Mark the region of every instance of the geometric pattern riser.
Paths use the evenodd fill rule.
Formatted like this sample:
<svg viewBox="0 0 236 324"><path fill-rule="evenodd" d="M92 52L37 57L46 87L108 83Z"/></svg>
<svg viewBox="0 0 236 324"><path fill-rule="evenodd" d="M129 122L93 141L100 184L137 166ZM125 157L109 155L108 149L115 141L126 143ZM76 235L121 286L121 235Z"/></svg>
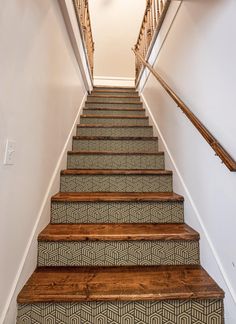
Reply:
<svg viewBox="0 0 236 324"><path fill-rule="evenodd" d="M125 152L134 153L143 152L147 153L152 152L158 152L158 143L157 141L127 140L73 140L73 150L76 151L86 151L90 150L95 151L102 151L121 152Z"/></svg>
<svg viewBox="0 0 236 324"><path fill-rule="evenodd" d="M156 265L172 265L199 264L199 248L198 241L84 241L54 242L40 241L38 251L38 266L109 266Z"/></svg>
<svg viewBox="0 0 236 324"><path fill-rule="evenodd" d="M93 118L87 117L82 117L81 116L80 121L82 124L103 124L122 125L129 125L144 126L148 126L148 119L136 118L129 119L128 117L127 119L121 118L101 118L91 117Z"/></svg>
<svg viewBox="0 0 236 324"><path fill-rule="evenodd" d="M112 136L117 137L124 136L139 137L137 136L146 137L153 136L153 129L148 127L140 128L132 128L134 127L128 128L103 128L105 127L98 128L100 127L93 128L87 127L89 128L82 127L78 127L77 130L77 136Z"/></svg>
<svg viewBox="0 0 236 324"><path fill-rule="evenodd" d="M86 102L115 102L119 101L124 103L135 102L133 101L140 103L140 97L126 98L124 97L122 98L118 97L120 98L113 97L115 98L111 98L107 97L109 98L103 97L102 98L89 96L87 97L88 101Z"/></svg>
<svg viewBox="0 0 236 324"><path fill-rule="evenodd" d="M75 168L82 169L164 169L164 155L109 155L95 154L87 155L79 154L77 155L68 155L67 162L67 167L70 169L77 169Z"/></svg>
<svg viewBox="0 0 236 324"><path fill-rule="evenodd" d="M114 91L115 92L108 91L110 92L104 91L99 92L93 91L92 90L92 95L101 95L105 96L106 95L111 96L128 97L135 97L139 98L140 101L140 97L139 97L137 92L120 92L118 93Z"/></svg>
<svg viewBox="0 0 236 324"><path fill-rule="evenodd" d="M183 202L52 202L51 209L51 222L54 223L183 223L184 219L183 210Z"/></svg>
<svg viewBox="0 0 236 324"><path fill-rule="evenodd" d="M150 175L146 176L138 175L76 175L61 175L61 192L172 192L172 175Z"/></svg>
<svg viewBox="0 0 236 324"><path fill-rule="evenodd" d="M222 300L216 300L212 300L164 301L115 302L92 302L70 303L41 303L22 305L18 305L18 317L17 324L224 324L223 316L224 312Z"/></svg>
<svg viewBox="0 0 236 324"><path fill-rule="evenodd" d="M88 109L84 109L83 112L83 114L89 114L97 116L101 115L105 115L107 114L116 116L117 115L121 115L125 116L129 115L144 116L145 116L145 112L141 110L142 111L132 110L102 110Z"/></svg>
<svg viewBox="0 0 236 324"><path fill-rule="evenodd" d="M123 108L121 109L130 108L142 108L142 103L138 102L134 104L126 103L121 104L119 103L114 103L106 102L102 103L98 102L86 102L85 105L86 108Z"/></svg>

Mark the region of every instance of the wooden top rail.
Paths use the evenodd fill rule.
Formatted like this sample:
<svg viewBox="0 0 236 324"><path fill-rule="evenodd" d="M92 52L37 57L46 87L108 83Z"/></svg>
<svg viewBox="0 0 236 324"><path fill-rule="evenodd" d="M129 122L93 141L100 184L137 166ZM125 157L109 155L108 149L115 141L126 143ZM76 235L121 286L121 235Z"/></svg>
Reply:
<svg viewBox="0 0 236 324"><path fill-rule="evenodd" d="M154 69L134 48L133 51L140 61L142 61L143 65L147 67L174 101L175 101L178 106L205 139L219 157L229 170L235 172L236 170L236 162L209 131L194 114L186 105L180 98L168 85Z"/></svg>
<svg viewBox="0 0 236 324"><path fill-rule="evenodd" d="M155 41L155 40L163 22L169 6L170 4L170 0L146 0L146 6L143 18L135 48L139 53L141 55L146 58L150 54L150 50ZM136 68L136 82L143 70L143 66L140 60L136 59L135 70Z"/></svg>

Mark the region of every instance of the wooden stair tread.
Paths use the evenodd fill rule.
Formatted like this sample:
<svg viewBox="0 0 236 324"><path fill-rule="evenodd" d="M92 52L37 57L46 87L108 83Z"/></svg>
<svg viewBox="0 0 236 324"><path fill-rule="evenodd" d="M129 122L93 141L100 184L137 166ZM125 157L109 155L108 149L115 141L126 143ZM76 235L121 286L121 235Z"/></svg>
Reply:
<svg viewBox="0 0 236 324"><path fill-rule="evenodd" d="M110 119L108 118L117 119L146 119L150 118L146 116L132 115L102 115L86 114L83 114L79 117L86 118L101 118Z"/></svg>
<svg viewBox="0 0 236 324"><path fill-rule="evenodd" d="M92 91L91 96L99 94L103 94L105 97L108 92L109 96L112 92L112 94L115 93L115 95L120 95L125 97L127 96L125 95L130 96L131 93L132 95L132 96L136 97L140 97L139 93L136 91L130 90L132 91L128 90L119 90L115 89L117 90L100 89L100 90L97 89Z"/></svg>
<svg viewBox="0 0 236 324"><path fill-rule="evenodd" d="M105 86L101 86L99 87L94 87L92 91L94 92L98 91L105 92L110 92L108 91L115 92L127 92L138 93L137 89L134 87L119 87Z"/></svg>
<svg viewBox="0 0 236 324"><path fill-rule="evenodd" d="M76 140L118 140L133 140L137 141L141 140L148 141L158 141L158 138L156 137L123 137L105 136L73 136L73 139Z"/></svg>
<svg viewBox="0 0 236 324"><path fill-rule="evenodd" d="M112 86L104 85L100 85L98 86L94 86L93 89L122 89L136 91L136 87L124 86Z"/></svg>
<svg viewBox="0 0 236 324"><path fill-rule="evenodd" d="M139 98L141 97L137 94L138 95L132 95L132 96L128 94L126 96L116 95L118 94L114 95L112 95L108 94L110 95L100 94L92 94L88 96L88 99L92 97L93 98L118 98L123 99L123 98L127 99L127 98L131 99L135 98Z"/></svg>
<svg viewBox="0 0 236 324"><path fill-rule="evenodd" d="M149 128L153 128L152 126L148 125L120 125L104 124L78 124L77 127L88 128L144 128L142 127Z"/></svg>
<svg viewBox="0 0 236 324"><path fill-rule="evenodd" d="M172 192L163 193L159 192L150 193L152 192L138 193L130 193L116 192L112 193L110 192L106 193L102 192L97 192L93 193L93 192L88 193L86 192L64 193L59 192L52 197L52 201L57 201L80 202L78 201L87 202L97 202L101 201L106 202L121 202L134 201L147 202L154 201L159 202L184 201L184 197Z"/></svg>
<svg viewBox="0 0 236 324"><path fill-rule="evenodd" d="M25 303L48 302L72 302L105 301L137 301L154 300L158 301L165 300L210 299L223 299L224 293L201 266L189 266L154 266L142 267L138 266L110 267L53 267L37 268L19 294L17 301L21 304Z"/></svg>
<svg viewBox="0 0 236 324"><path fill-rule="evenodd" d="M138 90L133 86L134 87L128 86L110 86L112 85L108 86L104 85L102 87L102 85L100 86L94 86L92 91L103 90L103 89L108 90L112 90L110 91L115 90L119 91L121 90L125 91L126 90L131 90L133 92L138 92Z"/></svg>
<svg viewBox="0 0 236 324"><path fill-rule="evenodd" d="M125 106L126 104L131 105L139 105L139 106L143 105L143 103L139 101L128 101L130 102L118 101L119 100L115 101L101 101L97 102L95 101L91 101L87 100L86 103L104 104L118 104L123 105Z"/></svg>
<svg viewBox="0 0 236 324"><path fill-rule="evenodd" d="M61 175L172 175L172 171L167 170L153 169L135 169L137 170L129 169L113 169L115 170L107 169L67 169L61 171Z"/></svg>
<svg viewBox="0 0 236 324"><path fill-rule="evenodd" d="M109 108L105 107L104 108L100 107L86 107L82 109L85 111L88 110L93 110L98 111L102 110L111 111L136 111L141 112L139 111L143 112L146 110L142 108L111 108L113 107ZM92 100L90 103L94 103Z"/></svg>
<svg viewBox="0 0 236 324"><path fill-rule="evenodd" d="M117 95L122 94L128 95L132 94L136 97L140 97L139 93L138 92L134 90L116 89L113 90L109 89L96 89L91 92L91 96L98 94L111 93L116 93Z"/></svg>
<svg viewBox="0 0 236 324"><path fill-rule="evenodd" d="M71 155L77 155L81 154L86 155L90 155L94 154L101 155L148 155L164 155L164 152L122 152L104 151L94 151L90 150L92 151L68 151L68 154Z"/></svg>
<svg viewBox="0 0 236 324"><path fill-rule="evenodd" d="M104 224L48 224L43 231L39 234L38 239L40 241L49 241L53 242L58 241L88 241L86 240L95 241L119 241L156 240L166 241L175 240L199 240L199 234L186 224L132 224L128 223L124 224Z"/></svg>

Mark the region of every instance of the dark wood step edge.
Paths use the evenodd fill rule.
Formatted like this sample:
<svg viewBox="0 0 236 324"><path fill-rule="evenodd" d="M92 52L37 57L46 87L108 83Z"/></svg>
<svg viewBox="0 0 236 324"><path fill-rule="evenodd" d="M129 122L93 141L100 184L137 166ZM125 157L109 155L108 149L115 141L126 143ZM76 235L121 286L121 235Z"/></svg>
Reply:
<svg viewBox="0 0 236 324"><path fill-rule="evenodd" d="M137 95L132 95L132 96L127 93L127 95L123 96L122 95L118 95L119 93L118 91L118 93L113 95L109 94L97 94L99 93L95 94L93 93L87 96L88 100L90 98L115 98L124 99L122 98L127 99L133 99L135 98L140 99L140 97L137 93Z"/></svg>
<svg viewBox="0 0 236 324"><path fill-rule="evenodd" d="M92 106L92 104L97 105L97 104L102 105L116 105L114 104L118 105L123 106L118 108L130 108L125 105L135 105L142 108L143 104L144 103L140 102L135 101L137 102L125 101L127 102L123 101L96 101L98 102L94 101L86 101L85 104L85 108L90 108L86 105L89 104ZM96 108L95 106L94 108ZM112 106L111 107L112 109Z"/></svg>
<svg viewBox="0 0 236 324"><path fill-rule="evenodd" d="M136 156L137 155L156 156L160 156L160 155L164 156L164 152L128 152L122 152L104 151L67 151L68 155L122 155L126 156L128 155L132 156L132 155Z"/></svg>
<svg viewBox="0 0 236 324"><path fill-rule="evenodd" d="M159 192L155 193L124 193L117 192L111 193L98 192L92 193L94 192L86 193L87 192L63 193L59 192L53 196L52 195L51 201L54 202L100 202L135 202L133 201L140 202L184 202L184 197L175 193L171 192L163 193Z"/></svg>
<svg viewBox="0 0 236 324"><path fill-rule="evenodd" d="M132 97L139 97L140 99L140 94L138 92L134 91L128 91L120 90L122 91L114 90L115 91L109 90L93 90L90 95L91 96L95 96L99 95L106 96L112 96L127 97L125 96Z"/></svg>
<svg viewBox="0 0 236 324"><path fill-rule="evenodd" d="M128 101L130 102L118 101L119 100L115 101L91 101L87 100L85 103L86 106L87 103L92 104L100 104L98 105L107 104L105 105L110 104L108 105L118 104L123 106L130 105L135 105L142 106L143 104L142 102L138 101Z"/></svg>
<svg viewBox="0 0 236 324"><path fill-rule="evenodd" d="M100 85L96 85L98 86L94 86L93 89L93 90L96 89L125 89L132 90L136 91L136 87L124 86L116 86Z"/></svg>
<svg viewBox="0 0 236 324"><path fill-rule="evenodd" d="M113 169L109 170L105 169L67 169L61 171L61 175L112 175L157 175L161 176L172 175L172 171L167 170L153 169L139 169L135 170L129 169L130 170L124 169Z"/></svg>
<svg viewBox="0 0 236 324"><path fill-rule="evenodd" d="M216 299L221 301L224 297L224 292L200 265L193 265L175 266L150 266L96 267L38 267L27 282L19 294L17 300L18 304L28 304L40 302L77 302L100 301L108 302L111 301L137 301L188 300L211 300ZM139 289L141 284L146 289Z"/></svg>
<svg viewBox="0 0 236 324"><path fill-rule="evenodd" d="M87 107L83 108L84 111L89 110L100 111L104 110L105 111L132 111L145 112L145 109L141 108L116 108L100 107Z"/></svg>
<svg viewBox="0 0 236 324"><path fill-rule="evenodd" d="M158 138L153 136L149 137L122 137L104 136L73 136L73 140L113 140L117 141L120 140L143 141L158 141Z"/></svg>
<svg viewBox="0 0 236 324"><path fill-rule="evenodd" d="M81 241L141 241L145 240L150 241L199 241L200 235L189 226L185 224L111 224L103 223L101 224L49 224L41 231L38 237L38 241L62 242Z"/></svg>
<svg viewBox="0 0 236 324"><path fill-rule="evenodd" d="M147 116L131 115L95 115L87 114L83 114L79 117L84 118L92 118L101 119L99 118L104 119L146 119L150 118Z"/></svg>
<svg viewBox="0 0 236 324"><path fill-rule="evenodd" d="M143 128L147 128L152 129L153 127L154 126L146 125L120 125L104 124L78 124L77 127L86 128L139 128L137 129Z"/></svg>

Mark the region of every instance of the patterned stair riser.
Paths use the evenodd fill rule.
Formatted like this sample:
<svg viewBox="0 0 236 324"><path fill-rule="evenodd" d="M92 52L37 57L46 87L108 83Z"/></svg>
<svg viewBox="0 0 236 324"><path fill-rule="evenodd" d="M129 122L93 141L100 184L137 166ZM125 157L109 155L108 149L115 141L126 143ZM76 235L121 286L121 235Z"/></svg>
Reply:
<svg viewBox="0 0 236 324"><path fill-rule="evenodd" d="M63 192L173 192L172 183L172 175L61 175L61 186L60 191Z"/></svg>
<svg viewBox="0 0 236 324"><path fill-rule="evenodd" d="M103 154L73 154L69 154L67 160L67 167L70 169L164 169L164 155L159 154L155 155L121 155L113 154L115 155Z"/></svg>
<svg viewBox="0 0 236 324"><path fill-rule="evenodd" d="M136 97L140 98L138 92L115 92L117 91L110 92L103 90L105 91L92 91L91 94L95 96L100 95L105 96L108 95L106 96L111 96L128 97Z"/></svg>
<svg viewBox="0 0 236 324"><path fill-rule="evenodd" d="M133 301L125 302L121 301L111 302L110 301L104 302L59 303L43 303L23 304L18 306L18 317L17 324L99 324L187 324L224 324L224 310L222 300L212 299L207 300L190 300L150 301Z"/></svg>
<svg viewBox="0 0 236 324"><path fill-rule="evenodd" d="M86 240L77 242L72 241L54 242L42 241L38 242L38 266L110 266L157 265L180 265L199 264L199 246L198 241L185 241L183 240L173 241L93 241Z"/></svg>
<svg viewBox="0 0 236 324"><path fill-rule="evenodd" d="M148 126L149 123L147 118L105 118L87 117L80 117L80 122L83 124L100 124L119 125L129 125L144 126Z"/></svg>
<svg viewBox="0 0 236 324"><path fill-rule="evenodd" d="M99 109L100 110L92 109L83 109L83 114L96 115L94 116L107 115L115 115L113 116L121 115L128 116L132 115L137 116L145 116L145 111L141 110L109 110L103 109L105 110Z"/></svg>
<svg viewBox="0 0 236 324"><path fill-rule="evenodd" d="M153 136L153 131L152 127L113 127L115 128L109 127L77 127L77 136L108 136L119 137L123 136L130 137L136 137L140 136L141 137L148 137Z"/></svg>
<svg viewBox="0 0 236 324"><path fill-rule="evenodd" d="M143 104L138 102L133 104L129 103L107 103L109 102L104 103L96 102L98 103L92 102L85 102L85 107L88 108L124 108L122 109L129 108L142 108L143 106Z"/></svg>
<svg viewBox="0 0 236 324"><path fill-rule="evenodd" d="M140 97L135 97L133 96L132 98L128 97L115 97L117 96L111 97L104 97L88 96L87 101L88 102L106 102L121 102L123 103L136 102L140 103Z"/></svg>
<svg viewBox="0 0 236 324"><path fill-rule="evenodd" d="M158 152L158 141L156 140L101 140L86 140L74 139L72 149L73 147L73 151L100 151L121 152L125 152L134 153L143 152L147 153L152 152Z"/></svg>
<svg viewBox="0 0 236 324"><path fill-rule="evenodd" d="M184 219L183 212L183 202L52 202L51 209L51 223L183 223Z"/></svg>

